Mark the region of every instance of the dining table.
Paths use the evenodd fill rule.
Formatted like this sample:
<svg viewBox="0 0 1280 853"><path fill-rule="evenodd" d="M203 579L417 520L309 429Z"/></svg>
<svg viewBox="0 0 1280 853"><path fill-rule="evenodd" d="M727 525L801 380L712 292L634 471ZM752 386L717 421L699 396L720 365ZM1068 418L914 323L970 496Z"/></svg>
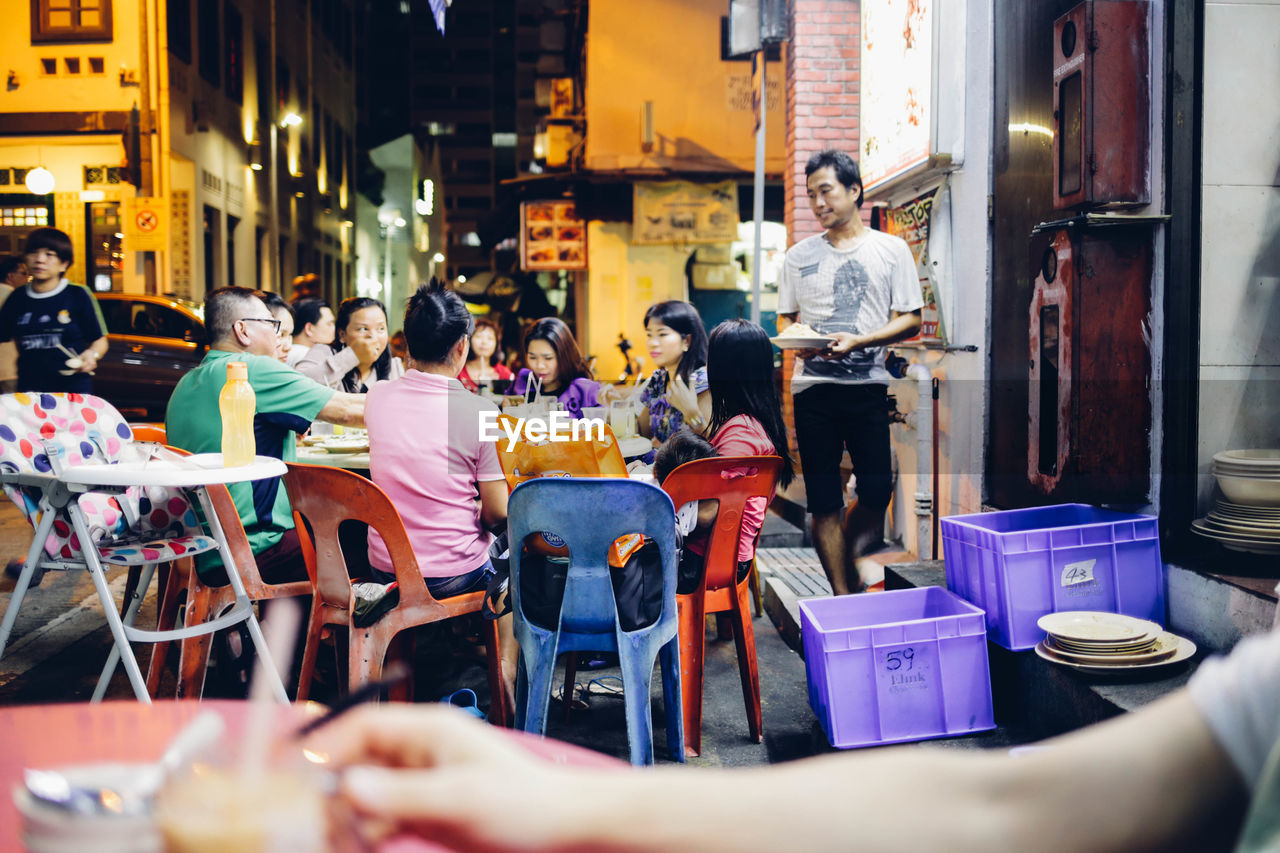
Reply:
<svg viewBox="0 0 1280 853"><path fill-rule="evenodd" d="M212 711L221 716L226 727L222 743L230 747L230 758L235 759L235 746L244 742L253 703L246 700L164 700L149 705L120 701L0 707L0 850L22 850L22 818L13 795L22 788L24 769L53 769L99 763L145 763L157 761L173 737L203 711ZM541 759L558 764L627 771L630 766L620 760L570 744L510 730L494 729L495 736L508 738ZM317 702L271 705L269 716L273 743L289 737L297 727L325 709ZM415 837L401 836L386 840L379 849L384 853L422 853L447 849Z"/></svg>

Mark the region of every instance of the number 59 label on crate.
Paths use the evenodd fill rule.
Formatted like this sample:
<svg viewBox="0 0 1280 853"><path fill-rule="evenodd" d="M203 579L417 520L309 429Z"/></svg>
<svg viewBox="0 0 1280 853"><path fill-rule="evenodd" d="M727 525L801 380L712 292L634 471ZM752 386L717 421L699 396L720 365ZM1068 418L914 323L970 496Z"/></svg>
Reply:
<svg viewBox="0 0 1280 853"><path fill-rule="evenodd" d="M1094 568L1097 559L1090 559L1066 564L1062 567L1060 584L1063 588L1091 582L1095 580L1094 573Z"/></svg>
<svg viewBox="0 0 1280 853"><path fill-rule="evenodd" d="M945 731L945 722L942 717L942 705L938 692L938 650L936 640L899 644L877 648L875 658L877 691L879 696L880 716L884 739L891 740L920 731ZM894 731L901 726L902 732Z"/></svg>

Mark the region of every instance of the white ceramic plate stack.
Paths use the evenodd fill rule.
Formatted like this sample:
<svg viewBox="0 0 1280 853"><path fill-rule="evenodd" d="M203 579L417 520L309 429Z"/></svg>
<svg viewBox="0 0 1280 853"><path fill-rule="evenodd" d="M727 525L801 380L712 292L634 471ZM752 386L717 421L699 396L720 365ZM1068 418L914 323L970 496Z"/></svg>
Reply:
<svg viewBox="0 0 1280 853"><path fill-rule="evenodd" d="M1233 550L1267 554L1280 554L1280 449L1261 449L1257 450L1227 450L1214 455L1213 471L1225 499L1217 501L1209 515L1193 522L1192 529L1199 534L1214 540Z"/></svg>
<svg viewBox="0 0 1280 853"><path fill-rule="evenodd" d="M1165 631L1156 623L1119 614L1091 611L1065 611L1044 616L1036 623L1048 636L1035 647L1037 655L1049 661L1091 674L1109 674L1162 667L1182 662L1194 655L1197 647L1191 641Z"/></svg>

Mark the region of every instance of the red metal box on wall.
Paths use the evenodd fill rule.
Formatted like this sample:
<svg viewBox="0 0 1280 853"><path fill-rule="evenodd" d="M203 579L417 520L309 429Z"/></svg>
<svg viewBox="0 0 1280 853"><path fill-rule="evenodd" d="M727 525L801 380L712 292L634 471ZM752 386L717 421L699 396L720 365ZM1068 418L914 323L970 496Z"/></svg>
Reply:
<svg viewBox="0 0 1280 853"><path fill-rule="evenodd" d="M1149 152L1149 4L1143 0L1086 0L1055 21L1053 34L1054 132L1054 205L1059 208L1143 205L1150 201Z"/></svg>

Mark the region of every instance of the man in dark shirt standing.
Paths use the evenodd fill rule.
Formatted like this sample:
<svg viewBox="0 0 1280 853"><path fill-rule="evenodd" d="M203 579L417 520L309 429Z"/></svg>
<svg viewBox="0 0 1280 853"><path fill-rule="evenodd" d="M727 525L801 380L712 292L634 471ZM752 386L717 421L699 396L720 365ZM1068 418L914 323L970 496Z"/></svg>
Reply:
<svg viewBox="0 0 1280 853"><path fill-rule="evenodd" d="M25 247L25 261L30 280L26 286L16 290L0 307L0 341L14 340L18 350L18 391L92 393L91 374L108 347L105 324L96 301L88 288L69 282L64 276L73 259L72 242L66 233L54 228L38 228L28 235Z"/></svg>

